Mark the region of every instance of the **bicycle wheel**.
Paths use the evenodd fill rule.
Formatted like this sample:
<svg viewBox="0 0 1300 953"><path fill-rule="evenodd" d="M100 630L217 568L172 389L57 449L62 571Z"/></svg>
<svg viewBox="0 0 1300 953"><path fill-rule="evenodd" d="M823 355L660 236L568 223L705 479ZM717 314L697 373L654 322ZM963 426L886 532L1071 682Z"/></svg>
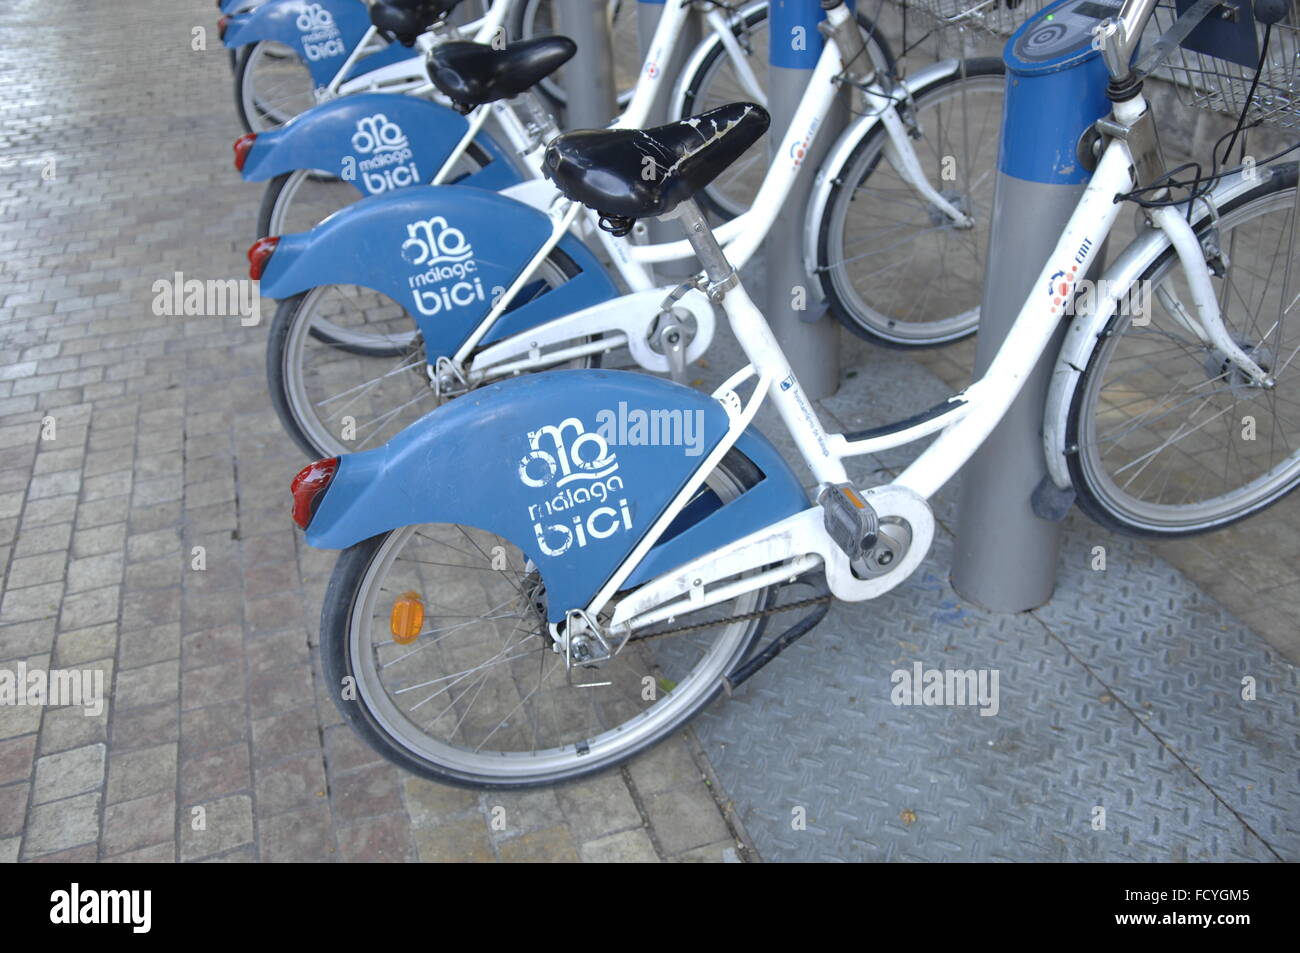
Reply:
<svg viewBox="0 0 1300 953"><path fill-rule="evenodd" d="M413 319L401 305L379 292L351 285L320 286L280 302L269 332L267 358L268 382L274 408L290 437L313 459L380 446L400 430L440 404L427 374L427 356ZM516 303L524 303L578 273L574 262L557 249L540 267L534 281L520 292ZM339 330L369 342L384 341L387 348L380 354L336 345ZM590 366L591 357L566 366Z"/></svg>
<svg viewBox="0 0 1300 953"><path fill-rule="evenodd" d="M629 102L638 77L641 60L637 30L637 0L607 0L609 21L613 43L614 78L618 104L621 109ZM519 0L510 13L509 30L511 39L523 39L565 33L564 26L555 15L553 0ZM557 105L562 106L568 101L562 82L566 67L562 67L553 74L541 80L537 87Z"/></svg>
<svg viewBox="0 0 1300 953"><path fill-rule="evenodd" d="M400 767L440 782L479 787L525 787L575 778L614 766L676 731L719 693L721 680L745 655L761 634L763 618L731 622L732 617L767 608L771 590L763 588L688 616L703 628L654 640L634 641L597 669L574 669L574 681L610 683L596 687L573 687L566 683L564 658L553 651L545 620L545 592L538 574L509 541L469 526L439 524L401 528L364 541L342 552L328 586L320 625L324 679L344 718L372 748ZM734 449L723 459L690 506L726 503L762 478L754 464ZM426 622L416 641L398 646L391 635L389 616L396 596L417 592L426 604ZM343 698L344 685L355 686L355 701Z"/></svg>
<svg viewBox="0 0 1300 953"><path fill-rule="evenodd" d="M1067 461L1081 508L1103 525L1140 536L1171 538L1212 530L1251 516L1280 499L1300 482L1300 368L1297 364L1296 318L1285 313L1297 288L1285 289L1292 265L1297 165L1274 166L1272 177L1220 208L1218 243L1223 252L1224 272L1213 277L1225 326L1237 344L1277 382L1271 390L1255 385L1175 317L1181 307L1194 314L1182 264L1167 242L1155 247L1139 280L1152 289L1148 324L1134 325L1132 314L1115 314L1100 337L1072 395L1066 429ZM1207 234L1212 224L1203 216L1197 232Z"/></svg>
<svg viewBox="0 0 1300 953"><path fill-rule="evenodd" d="M817 273L831 309L848 328L874 343L903 348L938 346L963 338L977 330L992 207L1005 87L1003 62L992 58L964 60L962 69L926 88L898 109L917 131L910 140L929 182L950 202L974 220L972 226L959 228L901 177L887 157L888 134L879 124L854 149L829 193L817 244Z"/></svg>
<svg viewBox="0 0 1300 953"><path fill-rule="evenodd" d="M675 119L682 119L725 104L755 99L749 87L742 79L732 59L715 35L711 34L704 42L709 48L688 78L683 82L675 99ZM757 145L729 167L697 196L710 211L723 220L728 220L750 209L769 166L771 139L766 135ZM768 51L768 4L762 3L745 8L732 19L732 32L744 52L761 89L766 91ZM865 15L858 13L857 18L864 35L868 37L868 53L877 69L892 75L895 64L888 42ZM775 130L782 136L785 130Z"/></svg>
<svg viewBox="0 0 1300 953"><path fill-rule="evenodd" d="M272 41L260 41L246 46L235 70L235 102L241 124L247 132L260 133L277 128L295 116L316 104L315 87L310 71L292 48Z"/></svg>

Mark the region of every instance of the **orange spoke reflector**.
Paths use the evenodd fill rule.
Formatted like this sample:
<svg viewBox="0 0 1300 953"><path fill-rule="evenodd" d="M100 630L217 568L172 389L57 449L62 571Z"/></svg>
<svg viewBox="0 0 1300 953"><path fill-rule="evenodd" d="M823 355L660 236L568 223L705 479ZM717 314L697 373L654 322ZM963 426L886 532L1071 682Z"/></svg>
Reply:
<svg viewBox="0 0 1300 953"><path fill-rule="evenodd" d="M413 591L407 591L395 600L390 614L390 628L395 642L401 645L411 644L417 638L423 626L425 612L423 602L419 594Z"/></svg>

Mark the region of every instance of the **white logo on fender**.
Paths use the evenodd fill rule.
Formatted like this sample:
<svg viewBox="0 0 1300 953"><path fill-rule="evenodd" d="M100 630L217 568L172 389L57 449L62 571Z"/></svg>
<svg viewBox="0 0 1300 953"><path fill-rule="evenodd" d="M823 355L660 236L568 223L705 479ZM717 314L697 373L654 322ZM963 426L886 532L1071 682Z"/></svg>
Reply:
<svg viewBox="0 0 1300 953"><path fill-rule="evenodd" d="M419 174L407 137L398 124L389 120L385 114L379 113L359 120L351 140L352 148L362 157L356 166L362 175L362 180L368 194L380 194L391 189L407 187L419 183Z"/></svg>
<svg viewBox="0 0 1300 953"><path fill-rule="evenodd" d="M317 3L308 5L296 19L295 24L300 31L304 54L308 60L313 61L344 55L346 51L343 44L341 35L330 12Z"/></svg>
<svg viewBox="0 0 1300 953"><path fill-rule="evenodd" d="M624 486L616 456L601 433L587 432L579 419L570 416L556 426L548 425L528 434L530 451L520 460L518 471L521 482L531 488L546 488L554 494L542 502L530 505L528 510L540 551L547 556L562 556L575 545L584 548L593 540L601 540L631 529L632 519L626 499L619 497L617 507L609 505ZM559 518L560 522L542 522Z"/></svg>
<svg viewBox="0 0 1300 953"><path fill-rule="evenodd" d="M407 225L407 238L401 246L401 255L408 263L424 267L424 271L408 278L416 307L422 315L430 316L487 299L481 280L477 275L477 263L473 258L473 249L462 231L452 226L441 215Z"/></svg>

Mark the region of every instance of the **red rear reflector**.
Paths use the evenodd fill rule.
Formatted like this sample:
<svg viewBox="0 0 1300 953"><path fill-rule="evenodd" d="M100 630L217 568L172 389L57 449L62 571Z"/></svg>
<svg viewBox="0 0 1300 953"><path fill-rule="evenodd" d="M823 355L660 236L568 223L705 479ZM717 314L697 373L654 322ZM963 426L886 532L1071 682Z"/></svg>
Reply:
<svg viewBox="0 0 1300 953"><path fill-rule="evenodd" d="M255 242L249 249L247 254L250 263L249 274L251 279L260 280L267 264L279 242L279 237L272 236L262 238Z"/></svg>
<svg viewBox="0 0 1300 953"><path fill-rule="evenodd" d="M237 170L242 171L245 165L247 157L257 137L256 133L246 133L238 138L233 145L234 157L235 155L234 163Z"/></svg>
<svg viewBox="0 0 1300 953"><path fill-rule="evenodd" d="M224 37L231 17L222 15L217 22L219 38L224 40Z"/></svg>
<svg viewBox="0 0 1300 953"><path fill-rule="evenodd" d="M314 462L300 470L291 483L291 494L293 499L292 518L299 527L305 530L313 517L323 492L328 488L337 471L339 458L335 457Z"/></svg>

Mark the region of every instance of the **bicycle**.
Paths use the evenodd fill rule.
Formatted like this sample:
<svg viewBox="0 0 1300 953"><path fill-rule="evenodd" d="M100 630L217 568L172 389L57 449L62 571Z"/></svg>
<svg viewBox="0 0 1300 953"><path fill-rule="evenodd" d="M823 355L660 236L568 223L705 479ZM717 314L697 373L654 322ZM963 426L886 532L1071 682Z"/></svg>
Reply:
<svg viewBox="0 0 1300 953"><path fill-rule="evenodd" d="M1050 168L1064 142L1096 144L1093 175L986 374L926 416L858 435L825 431L759 309L753 304L695 200L698 190L763 134L768 118L757 104L737 104L712 117L702 140L687 123L662 127L636 139L621 131L574 131L549 144L545 163L568 202L600 208L609 222L651 216L680 220L704 269L696 286L725 312L749 361L710 396L646 375L590 370L556 371L502 382L440 408L381 448L310 464L293 481L294 518L312 546L343 549L327 589L320 632L325 679L345 719L374 749L405 769L446 783L512 788L566 780L610 767L672 733L719 694L733 689L815 625L833 598L854 601L876 597L905 581L923 561L935 529L927 499L956 474L998 422L1063 320L1073 321L1060 361L1091 338L1090 367L1110 364L1117 324L1113 304L1139 277L1155 274L1170 323L1204 344L1187 362L1222 398L1277 402L1299 346L1280 350L1291 257L1260 328L1272 358L1235 340L1216 290L1232 286L1236 265L1202 245L1212 231L1227 250L1241 227L1281 212L1265 241L1295 232L1296 164L1214 171L1180 204L1160 163L1151 110L1132 71L1133 51L1157 0L1060 0L1014 36L1007 55L1039 65L1086 97L1108 80L1104 114L1070 129L1042 130L1031 160ZM1167 536L1199 531L1257 512L1300 482L1300 453L1287 447L1283 460L1269 460L1269 479L1243 482L1232 512L1187 503L1158 527ZM1154 225L1106 273L1119 284L1103 306L1072 317L1072 301L1127 201L1141 199ZM929 437L934 440L891 482L863 489L850 483L843 461ZM780 454L750 426L762 401L771 401L817 487L812 501ZM631 439L633 420L697 421L690 443ZM1009 121L1020 122L1036 78L1022 75L1008 102ZM800 621L759 647L764 626L773 615L800 610ZM663 163L664 173L648 185L638 177L646 153ZM840 0L825 0L836 30L849 20ZM789 586L803 587L804 599L780 600ZM1259 0L1261 20L1280 11ZM1108 511L1118 525L1130 522L1119 508ZM1186 282L1166 280L1176 262Z"/></svg>
<svg viewBox="0 0 1300 953"><path fill-rule="evenodd" d="M380 443L429 407L502 377L578 362L589 365L614 349L626 348L639 367L680 377L708 348L716 322L704 295L656 286L651 266L691 255L686 241L647 243L643 224L612 233L575 206L558 213L555 188L542 177L542 146L558 132L532 96L462 104L478 107L433 181L443 181L491 114L533 176L489 198L482 190L448 185L390 192L347 206L309 233L267 238L250 253L265 296L281 299L268 342L268 375L274 404L289 434L312 457ZM979 277L996 150L989 121L972 135L964 124L1001 111L1001 64L946 61L916 72L899 86L868 61L861 32L846 31L826 44L751 210L719 227L719 235L738 265L748 261L777 220L803 160L843 85L851 86L864 105L829 153L807 221L809 286L822 284L833 308L873 341L904 346L936 345L971 334L978 322ZM908 314L885 310L893 289L881 288L882 304L850 282L851 294L835 278L853 265L846 244L868 239L887 228L895 241L929 242L941 250L951 233L957 235L947 312L910 321ZM431 300L419 285L434 252L419 253L419 222L437 223L456 247L456 256L473 261L478 281L456 274L441 285L457 297ZM889 186L906 187L925 201L915 223L873 222L868 177L887 174ZM450 43L429 52L430 74L465 72L464 62L444 70L446 57L471 58L491 75L513 54ZM616 129L640 126L665 80L662 72L646 68ZM674 3L664 8L646 62L660 63L679 35L690 8ZM579 237L598 241L630 294L622 296L586 247L566 233L577 223ZM939 191L939 166L961 141L967 149L956 190ZM357 248L411 250L410 260L356 255ZM947 115L946 106L959 99L965 108ZM347 339L347 358L333 345Z"/></svg>
<svg viewBox="0 0 1300 953"><path fill-rule="evenodd" d="M279 127L313 105L360 93L426 94L432 91L423 72L421 54L441 39L464 36L490 35L504 24L504 8L495 17L489 7L481 17L456 28L447 22L462 0L388 0L376 3L359 0L267 0L247 8L237 0L229 6L238 12L221 16L218 26L221 42L235 54L235 106L245 132L265 132ZM390 43L388 36L402 40Z"/></svg>

